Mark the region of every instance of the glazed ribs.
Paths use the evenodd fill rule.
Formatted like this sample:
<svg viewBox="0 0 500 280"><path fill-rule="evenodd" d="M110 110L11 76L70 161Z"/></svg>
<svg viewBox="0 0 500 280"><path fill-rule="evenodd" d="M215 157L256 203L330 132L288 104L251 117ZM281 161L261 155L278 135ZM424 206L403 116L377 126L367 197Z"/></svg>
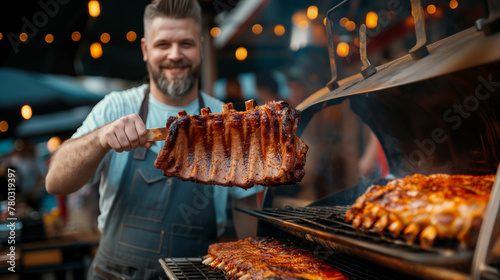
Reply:
<svg viewBox="0 0 500 280"><path fill-rule="evenodd" d="M207 255L203 257L203 264L210 266L216 270L224 273L228 279L249 280L269 279L284 280L313 279L317 280L332 279L348 279L341 272L316 258L310 251L296 247L292 244L274 238L256 237L251 237L246 239L233 242L217 243L210 245Z"/></svg>
<svg viewBox="0 0 500 280"><path fill-rule="evenodd" d="M363 230L372 230L381 234L386 228L395 238L402 233L407 243L412 245L418 237L422 248L430 248L436 239L457 239L462 246L470 248L475 245L495 177L494 175L477 176L437 174L426 176L417 174L403 178L393 180L383 186L379 185L372 185L351 207L346 214L346 221L352 222L353 227Z"/></svg>
<svg viewBox="0 0 500 280"><path fill-rule="evenodd" d="M224 104L222 113L211 113L210 108L202 108L202 115L187 115L185 111L179 112L177 117L170 117L167 121L168 134L164 145L155 162L155 167L161 169L166 176L175 177L201 183L228 186L238 186L246 189L255 185L272 186L292 184L300 181L304 175L304 167L308 146L295 134L300 120L300 112L292 108L284 101L270 101L259 107L254 100L250 100L246 103L246 111L237 111L233 109L232 103Z"/></svg>

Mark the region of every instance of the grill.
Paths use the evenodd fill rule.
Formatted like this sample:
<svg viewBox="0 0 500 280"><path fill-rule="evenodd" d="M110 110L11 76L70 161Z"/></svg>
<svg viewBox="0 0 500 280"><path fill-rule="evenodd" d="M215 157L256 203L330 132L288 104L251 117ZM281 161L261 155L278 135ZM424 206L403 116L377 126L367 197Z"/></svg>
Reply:
<svg viewBox="0 0 500 280"><path fill-rule="evenodd" d="M169 279L186 280L195 280L206 279L215 280L219 279L223 280L227 279L223 275L214 271L210 267L206 266L201 263L202 259L200 258L163 258L159 260L161 265Z"/></svg>
<svg viewBox="0 0 500 280"><path fill-rule="evenodd" d="M418 279L398 272L381 268L375 264L364 261L363 262L346 254L330 252L320 252L316 255L331 266L338 269L351 280L385 280L404 279L412 280ZM204 279L211 280L226 279L224 275L214 271L201 263L202 258L164 258L159 261L167 276L172 280L200 280Z"/></svg>
<svg viewBox="0 0 500 280"><path fill-rule="evenodd" d="M238 210L256 217L260 219L271 223L283 230L293 234L298 237L321 244L333 249L338 249L340 244L369 248L386 254L392 256L402 258L409 261L428 264L435 264L456 265L472 260L472 252L459 247L459 243L452 241L445 241L439 242L432 247L426 250L421 249L418 243L411 245L407 244L402 237L394 238L386 231L383 235L370 231L357 231L348 223L343 222L348 206L317 206L315 207L297 207L273 208L258 210L251 210L236 208Z"/></svg>
<svg viewBox="0 0 500 280"><path fill-rule="evenodd" d="M313 94L296 107L301 113L301 121L296 134L302 134L312 117L325 108L348 100L352 109L377 137L386 155L390 172L387 180L398 178L417 173L427 174L438 173L480 175L497 173L500 178L500 114L497 108L500 101L498 81L500 76L500 53L497 49L500 44L500 5L495 1L488 1L489 18L484 21L476 21L477 25L427 46L420 0L411 0L411 10L414 11L417 42L410 54L374 68L367 59L366 34L360 34L361 73L337 81L335 50L331 24L338 21L331 21L327 12L327 29L332 79L325 89ZM258 235L286 239L314 252L316 256L352 279L411 279L417 275L422 279L500 279L500 180L494 184L475 249L466 249L459 246L458 242L437 240L431 248L423 250L418 243L410 245L401 237L394 238L390 234L356 230L344 220L346 210L366 189L367 185L351 186L348 192L329 193L331 185L322 186L327 196L304 207L280 207L273 198L279 187L266 189L261 210L237 209L259 219ZM161 259L160 263L170 279L226 279L202 264L200 258ZM452 111L457 108L470 108L465 111ZM343 0L336 8L351 1ZM334 20L346 15L334 15Z"/></svg>

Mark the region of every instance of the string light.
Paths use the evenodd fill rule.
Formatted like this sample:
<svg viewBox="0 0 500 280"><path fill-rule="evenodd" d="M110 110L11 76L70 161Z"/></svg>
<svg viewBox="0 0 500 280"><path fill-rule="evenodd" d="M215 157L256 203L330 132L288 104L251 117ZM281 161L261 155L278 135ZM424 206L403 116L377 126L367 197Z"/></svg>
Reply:
<svg viewBox="0 0 500 280"><path fill-rule="evenodd" d="M45 41L50 44L51 43L54 41L54 36L51 34L47 34L45 37Z"/></svg>
<svg viewBox="0 0 500 280"><path fill-rule="evenodd" d="M59 147L61 143L61 139L59 137L55 136L49 139L47 143L47 148L50 153L51 153L55 152L58 147Z"/></svg>
<svg viewBox="0 0 500 280"><path fill-rule="evenodd" d="M372 29L376 27L378 23L378 17L377 13L371 11L367 13L365 22L367 27Z"/></svg>
<svg viewBox="0 0 500 280"><path fill-rule="evenodd" d="M240 61L242 61L246 59L247 57L247 53L248 55L247 49L243 47L239 47L236 51L235 54L236 59Z"/></svg>
<svg viewBox="0 0 500 280"><path fill-rule="evenodd" d="M283 25L279 24L278 24L274 27L274 31L275 35L280 36L284 35L285 33L285 27Z"/></svg>
<svg viewBox="0 0 500 280"><path fill-rule="evenodd" d="M9 126L7 122L5 121L1 121L0 124L0 132L6 132L8 130Z"/></svg>
<svg viewBox="0 0 500 280"><path fill-rule="evenodd" d="M348 44L344 42L340 42L337 46L337 54L341 57L346 57L349 53L349 46Z"/></svg>
<svg viewBox="0 0 500 280"><path fill-rule="evenodd" d="M346 30L350 31L354 31L356 27L356 25L353 21L349 21L347 22L346 22L345 26Z"/></svg>
<svg viewBox="0 0 500 280"><path fill-rule="evenodd" d="M101 57L103 53L102 47L100 43L96 42L94 43L92 43L90 47L90 51L92 58L96 59Z"/></svg>
<svg viewBox="0 0 500 280"><path fill-rule="evenodd" d="M71 38L74 42L75 40L75 42L80 40L81 39L81 35L80 32L76 31L72 33Z"/></svg>
<svg viewBox="0 0 500 280"><path fill-rule="evenodd" d="M347 17L344 17L340 19L339 23L341 27L345 27L346 23L350 21L349 20Z"/></svg>
<svg viewBox="0 0 500 280"><path fill-rule="evenodd" d="M436 11L436 6L432 4L428 5L426 9L429 14L434 14Z"/></svg>
<svg viewBox="0 0 500 280"><path fill-rule="evenodd" d="M19 36L20 41L25 42L27 41L28 37L29 36L25 33L21 33Z"/></svg>
<svg viewBox="0 0 500 280"><path fill-rule="evenodd" d="M301 20L298 24L298 27L303 30L307 29L309 27L309 23L305 20Z"/></svg>
<svg viewBox="0 0 500 280"><path fill-rule="evenodd" d="M137 36L135 32L133 31L129 31L126 36L127 40L131 42L135 41L137 38Z"/></svg>
<svg viewBox="0 0 500 280"><path fill-rule="evenodd" d="M307 17L312 20L316 19L318 15L318 8L315 6L309 6L307 10Z"/></svg>
<svg viewBox="0 0 500 280"><path fill-rule="evenodd" d="M458 6L458 2L455 0L451 0L449 3L450 8L452 9L456 9Z"/></svg>
<svg viewBox="0 0 500 280"><path fill-rule="evenodd" d="M252 27L252 32L257 35L261 34L263 30L263 29L262 25L258 24L254 24Z"/></svg>
<svg viewBox="0 0 500 280"><path fill-rule="evenodd" d="M213 27L210 31L211 36L214 38L216 38L220 36L221 34L221 29L218 27Z"/></svg>
<svg viewBox="0 0 500 280"><path fill-rule="evenodd" d="M21 114L24 119L30 119L32 116L32 109L29 105L25 105L23 106L22 106L21 110Z"/></svg>
<svg viewBox="0 0 500 280"><path fill-rule="evenodd" d="M100 3L96 0L92 0L88 2L88 7L89 15L92 17L97 17L99 16L101 11L100 10Z"/></svg>
<svg viewBox="0 0 500 280"><path fill-rule="evenodd" d="M106 44L107 43L110 41L110 35L107 33L103 33L100 37L101 42Z"/></svg>

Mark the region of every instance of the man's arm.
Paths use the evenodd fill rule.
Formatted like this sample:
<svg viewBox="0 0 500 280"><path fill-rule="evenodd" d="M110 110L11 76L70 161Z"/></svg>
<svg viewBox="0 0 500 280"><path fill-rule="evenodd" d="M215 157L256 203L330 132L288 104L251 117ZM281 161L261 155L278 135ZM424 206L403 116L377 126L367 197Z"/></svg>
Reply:
<svg viewBox="0 0 500 280"><path fill-rule="evenodd" d="M106 125L79 138L67 140L60 146L51 159L49 169L46 178L46 184L47 192L54 194L68 194L76 191L89 181L97 169L101 161L107 152L112 149L118 152L129 151L140 146L148 148L152 146L152 142L146 142L147 129L141 118L135 114L131 114Z"/></svg>

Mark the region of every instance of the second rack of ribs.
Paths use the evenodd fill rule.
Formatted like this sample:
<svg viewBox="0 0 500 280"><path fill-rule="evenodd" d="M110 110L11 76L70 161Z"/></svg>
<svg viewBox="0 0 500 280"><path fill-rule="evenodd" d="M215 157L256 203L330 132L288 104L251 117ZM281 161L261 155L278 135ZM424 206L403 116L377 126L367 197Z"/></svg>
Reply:
<svg viewBox="0 0 500 280"><path fill-rule="evenodd" d="M177 117L170 117L167 121L168 134L164 145L155 162L156 168L161 168L166 176L175 177L200 183L249 188L255 185L272 186L292 184L300 181L304 175L304 167L308 146L295 134L300 120L300 111L293 109L285 101L270 101L261 106L257 106L255 101L249 99L246 103L246 111L237 111L233 109L232 103L224 104L222 113L211 113L210 108L203 108L200 115L189 115L184 111L179 112Z"/></svg>

